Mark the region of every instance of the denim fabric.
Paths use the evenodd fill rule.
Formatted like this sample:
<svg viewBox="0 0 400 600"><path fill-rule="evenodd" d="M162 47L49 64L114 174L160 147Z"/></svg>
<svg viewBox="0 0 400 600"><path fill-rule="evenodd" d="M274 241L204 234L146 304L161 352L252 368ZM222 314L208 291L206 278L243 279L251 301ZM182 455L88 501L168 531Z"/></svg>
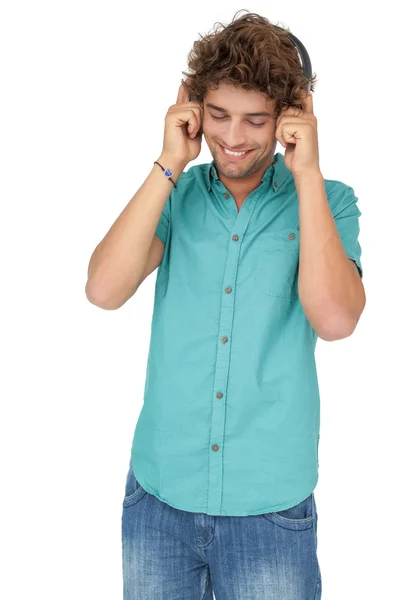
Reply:
<svg viewBox="0 0 400 600"><path fill-rule="evenodd" d="M321 576L317 555L317 515L314 493L293 507L276 512L245 516L224 516L184 511L166 504L140 486L130 465L126 481L122 515L123 600L320 600L322 591Z"/></svg>

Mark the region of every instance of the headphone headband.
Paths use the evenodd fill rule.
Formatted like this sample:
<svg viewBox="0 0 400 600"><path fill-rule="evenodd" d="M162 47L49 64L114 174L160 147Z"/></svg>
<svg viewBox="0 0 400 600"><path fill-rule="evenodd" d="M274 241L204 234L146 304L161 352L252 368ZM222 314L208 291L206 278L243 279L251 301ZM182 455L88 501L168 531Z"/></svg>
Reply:
<svg viewBox="0 0 400 600"><path fill-rule="evenodd" d="M312 70L311 61L308 53L305 47L299 39L295 35L279 26L274 25L275 28L285 32L288 36L296 48L300 57L301 62L303 71L306 77L311 81L312 75ZM310 88L310 83L309 82L307 92Z"/></svg>

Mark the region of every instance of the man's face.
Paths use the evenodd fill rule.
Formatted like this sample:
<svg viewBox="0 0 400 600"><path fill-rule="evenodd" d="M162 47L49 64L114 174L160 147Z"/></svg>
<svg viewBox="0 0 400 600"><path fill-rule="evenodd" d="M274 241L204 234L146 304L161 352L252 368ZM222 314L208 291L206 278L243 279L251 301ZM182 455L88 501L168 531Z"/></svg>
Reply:
<svg viewBox="0 0 400 600"><path fill-rule="evenodd" d="M267 167L273 160L276 148L275 127L276 119L274 115L275 105L275 100L267 100L266 96L258 92L240 89L221 83L217 90L209 90L203 100L204 113L203 120L203 129L204 137L217 167L218 173L232 179L245 179L258 172L264 172ZM237 159L225 154L224 146L234 150L252 150L241 158ZM245 113L265 113L269 115L250 116ZM224 111L214 108L209 104L225 109Z"/></svg>

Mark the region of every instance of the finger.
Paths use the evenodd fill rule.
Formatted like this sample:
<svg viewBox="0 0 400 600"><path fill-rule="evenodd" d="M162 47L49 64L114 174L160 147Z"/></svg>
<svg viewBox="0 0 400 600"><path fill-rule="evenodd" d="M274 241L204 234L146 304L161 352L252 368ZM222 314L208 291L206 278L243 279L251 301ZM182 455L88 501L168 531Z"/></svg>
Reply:
<svg viewBox="0 0 400 600"><path fill-rule="evenodd" d="M199 119L198 115L195 109L191 108L183 109L184 108L179 109L176 105L167 113L167 117L176 120L177 118L178 126L186 128L188 135L195 134L198 130L201 124L201 119Z"/></svg>
<svg viewBox="0 0 400 600"><path fill-rule="evenodd" d="M286 147L288 143L296 143L296 133L298 130L299 126L298 122L294 123L289 121L283 121L280 125L276 130L275 136L282 146Z"/></svg>
<svg viewBox="0 0 400 600"><path fill-rule="evenodd" d="M312 92L309 92L304 99L305 107L304 112L308 114L314 114L313 107L313 99Z"/></svg>
<svg viewBox="0 0 400 600"><path fill-rule="evenodd" d="M281 145L285 147L286 145L283 135L283 127L289 122L287 119L286 111L285 110L285 114L280 116L277 122L276 127L275 135L276 139L280 142Z"/></svg>
<svg viewBox="0 0 400 600"><path fill-rule="evenodd" d="M190 118L189 121L188 132L190 136L194 138L198 133L202 125L202 112L199 108L195 107L192 109L193 115L194 113L194 118Z"/></svg>
<svg viewBox="0 0 400 600"><path fill-rule="evenodd" d="M292 132L293 131L284 130L283 134L283 138L285 145L290 144L296 144L298 137L297 135L296 137L297 130Z"/></svg>
<svg viewBox="0 0 400 600"><path fill-rule="evenodd" d="M179 87L177 99L176 104L180 104L189 101L189 93L186 87L182 82Z"/></svg>
<svg viewBox="0 0 400 600"><path fill-rule="evenodd" d="M275 132L275 137L283 147L286 147L286 145L283 139L281 127L278 125Z"/></svg>
<svg viewBox="0 0 400 600"><path fill-rule="evenodd" d="M299 109L295 109L292 107L288 107L283 110L277 119L275 125L277 131L279 127L282 123L288 117L295 116L294 111Z"/></svg>

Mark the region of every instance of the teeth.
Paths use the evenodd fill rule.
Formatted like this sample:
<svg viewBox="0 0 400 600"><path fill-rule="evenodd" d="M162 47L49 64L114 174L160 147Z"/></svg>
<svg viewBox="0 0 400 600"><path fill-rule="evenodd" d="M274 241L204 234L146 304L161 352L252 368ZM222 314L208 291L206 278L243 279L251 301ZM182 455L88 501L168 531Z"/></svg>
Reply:
<svg viewBox="0 0 400 600"><path fill-rule="evenodd" d="M224 151L228 154L232 155L233 156L240 156L245 154L245 150L244 152L234 152L230 151L224 147Z"/></svg>

